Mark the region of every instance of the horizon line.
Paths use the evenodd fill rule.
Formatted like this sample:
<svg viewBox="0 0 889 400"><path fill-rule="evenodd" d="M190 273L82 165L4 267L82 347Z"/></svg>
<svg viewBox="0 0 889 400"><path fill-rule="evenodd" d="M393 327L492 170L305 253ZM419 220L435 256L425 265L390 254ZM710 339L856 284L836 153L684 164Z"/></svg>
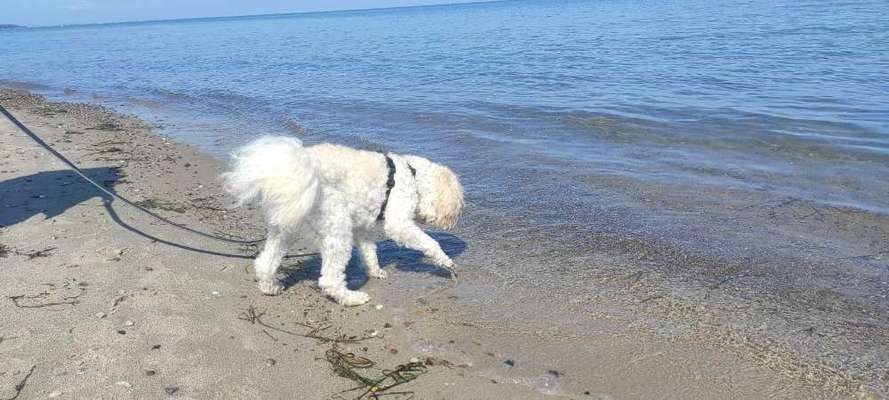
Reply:
<svg viewBox="0 0 889 400"><path fill-rule="evenodd" d="M452 3L445 3L383 7L361 8L351 9L308 11L301 11L277 13L253 14L212 16L158 19L142 20L133 20L106 22L100 22L65 24L43 25L34 25L0 24L0 26L6 25L21 28L29 29L52 28L75 27L129 24L143 24L169 22L176 22L206 20L216 20L234 18L256 18L282 16L343 13L352 12L358 12L421 8L443 7L503 2L511 0L473 0L469 1Z"/></svg>

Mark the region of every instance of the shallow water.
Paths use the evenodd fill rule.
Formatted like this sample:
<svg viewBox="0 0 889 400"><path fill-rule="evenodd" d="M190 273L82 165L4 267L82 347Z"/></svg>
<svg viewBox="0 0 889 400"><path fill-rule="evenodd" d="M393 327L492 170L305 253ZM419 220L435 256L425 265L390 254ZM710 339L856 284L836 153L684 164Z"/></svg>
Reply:
<svg viewBox="0 0 889 400"><path fill-rule="evenodd" d="M883 1L843 1L737 0L722 2L683 0L653 3L632 1L524 1L383 10L46 28L0 31L0 77L8 85L22 85L59 99L96 102L141 115L160 126L162 132L221 155L258 134L271 133L295 134L308 142L335 141L356 145L376 144L400 152L419 153L448 164L462 175L470 205L459 234L468 250L457 261L485 276L463 290L471 297L499 296L502 301L518 286L543 297L582 296L591 290L589 269L606 264L655 270L677 278L672 294L686 293L680 288L733 286L750 289L750 296L792 314L817 309L828 319L838 316L885 319L889 290L889 105L889 5ZM506 303L486 317L514 324L549 325L522 313L527 304ZM884 348L872 357L889 359ZM508 282L494 290L487 283Z"/></svg>

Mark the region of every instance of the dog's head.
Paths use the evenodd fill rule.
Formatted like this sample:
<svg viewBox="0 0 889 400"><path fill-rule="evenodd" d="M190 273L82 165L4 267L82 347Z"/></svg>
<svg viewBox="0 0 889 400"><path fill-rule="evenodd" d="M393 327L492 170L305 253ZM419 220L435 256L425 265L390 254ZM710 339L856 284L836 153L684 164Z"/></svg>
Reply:
<svg viewBox="0 0 889 400"><path fill-rule="evenodd" d="M456 174L446 167L417 156L405 156L408 162L416 171L416 179L418 191L417 218L421 222L444 229L450 229L455 225L464 205L463 194L463 188Z"/></svg>

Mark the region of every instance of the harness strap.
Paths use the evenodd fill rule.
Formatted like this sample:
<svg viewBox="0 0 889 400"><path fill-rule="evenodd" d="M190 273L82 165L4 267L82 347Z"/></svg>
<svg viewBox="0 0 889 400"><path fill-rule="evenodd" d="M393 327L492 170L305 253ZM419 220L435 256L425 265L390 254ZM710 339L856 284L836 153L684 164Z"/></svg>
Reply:
<svg viewBox="0 0 889 400"><path fill-rule="evenodd" d="M388 172L388 176L386 184L386 194L380 209L377 219L379 222L385 219L384 215L388 204L390 194L392 189L395 185L395 178L396 168L394 162L388 155L384 155L386 161ZM416 169L414 168L408 163L408 167L415 178L416 175Z"/></svg>
<svg viewBox="0 0 889 400"><path fill-rule="evenodd" d="M395 168L394 161L387 155L385 155L388 171L388 178L386 184L386 195L381 206L381 208L377 218L378 222L384 219L384 214L387 207L388 202L391 191L395 184L395 174L396 170Z"/></svg>

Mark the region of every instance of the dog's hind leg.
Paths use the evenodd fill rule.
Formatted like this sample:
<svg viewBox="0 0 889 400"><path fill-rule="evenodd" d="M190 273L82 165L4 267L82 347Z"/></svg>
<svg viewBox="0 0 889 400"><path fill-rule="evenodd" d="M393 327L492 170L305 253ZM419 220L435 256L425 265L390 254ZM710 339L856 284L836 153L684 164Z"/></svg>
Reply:
<svg viewBox="0 0 889 400"><path fill-rule="evenodd" d="M352 247L352 235L347 225L339 229L334 228L326 233L321 242L321 252L322 264L319 285L323 292L342 305L349 306L361 305L369 301L370 297L364 292L347 289L345 270L351 257Z"/></svg>
<svg viewBox="0 0 889 400"><path fill-rule="evenodd" d="M276 226L270 226L264 248L254 262L254 267L260 291L264 294L269 295L279 295L283 290L283 286L276 277L277 270L287 250L288 242L287 233L283 230Z"/></svg>
<svg viewBox="0 0 889 400"><path fill-rule="evenodd" d="M361 256L367 275L373 278L384 279L388 276L386 271L381 270L377 254L377 248L375 243L372 239L361 237L359 237L357 243L357 247Z"/></svg>

